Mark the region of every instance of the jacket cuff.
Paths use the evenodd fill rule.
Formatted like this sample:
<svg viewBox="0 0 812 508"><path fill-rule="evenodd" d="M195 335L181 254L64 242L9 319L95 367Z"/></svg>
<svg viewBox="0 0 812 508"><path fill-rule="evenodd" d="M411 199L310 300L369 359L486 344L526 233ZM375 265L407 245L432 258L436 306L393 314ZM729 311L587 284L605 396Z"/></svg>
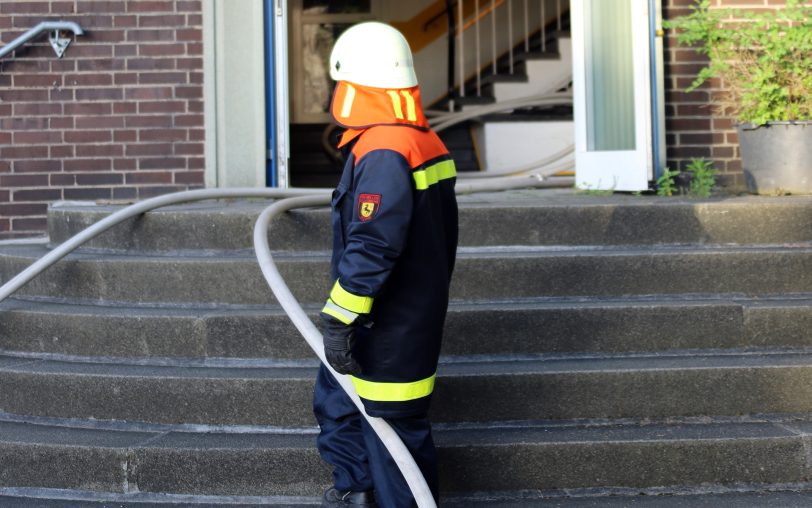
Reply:
<svg viewBox="0 0 812 508"><path fill-rule="evenodd" d="M370 312L373 301L372 297L361 296L353 294L347 291L336 281L322 312L334 318L347 325L352 324L358 318L359 314L366 314Z"/></svg>
<svg viewBox="0 0 812 508"><path fill-rule="evenodd" d="M330 293L330 299L336 304L352 312L359 314L366 314L370 312L372 307L373 301L373 297L356 295L346 290L340 284L337 280Z"/></svg>

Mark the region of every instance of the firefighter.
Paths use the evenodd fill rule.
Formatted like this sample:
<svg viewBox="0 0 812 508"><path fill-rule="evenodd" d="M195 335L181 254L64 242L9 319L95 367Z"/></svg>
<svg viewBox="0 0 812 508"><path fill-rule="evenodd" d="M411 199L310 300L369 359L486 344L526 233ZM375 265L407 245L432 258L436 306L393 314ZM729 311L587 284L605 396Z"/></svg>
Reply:
<svg viewBox="0 0 812 508"><path fill-rule="evenodd" d="M427 415L434 386L458 234L458 214L454 190L456 169L447 149L429 126L422 110L420 92L408 43L401 33L384 23L368 22L349 27L336 41L329 60L331 76L337 82L331 105L332 118L345 129L338 145L347 159L341 178L332 196L333 251L331 265L332 288L321 314L326 359L338 373L348 374L369 415L384 418L404 441L437 499L438 479L435 448ZM314 396L314 411L321 430L317 443L321 457L332 466L334 486L325 492L322 506L416 507L412 493L387 450L324 365L318 373Z"/></svg>

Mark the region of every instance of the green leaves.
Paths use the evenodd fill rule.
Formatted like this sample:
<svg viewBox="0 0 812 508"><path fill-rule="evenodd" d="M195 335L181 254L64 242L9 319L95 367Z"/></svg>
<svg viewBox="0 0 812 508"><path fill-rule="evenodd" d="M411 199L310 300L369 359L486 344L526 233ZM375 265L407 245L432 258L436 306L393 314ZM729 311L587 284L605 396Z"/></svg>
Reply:
<svg viewBox="0 0 812 508"><path fill-rule="evenodd" d="M717 171L714 167L713 162L703 158L692 158L685 170L691 174L691 178L688 190L688 195L696 197L709 197L716 183L716 177ZM656 194L659 196L668 197L676 194L678 190L682 193L685 189L678 189L676 182L676 178L681 172L677 170L670 170L665 167L664 173L656 180Z"/></svg>
<svg viewBox="0 0 812 508"><path fill-rule="evenodd" d="M690 195L698 197L709 197L714 186L717 172L713 165L712 161L709 161L704 158L692 158L690 162L685 169L692 174L689 190Z"/></svg>
<svg viewBox="0 0 812 508"><path fill-rule="evenodd" d="M681 44L695 47L698 53L708 55L710 63L698 73L697 78L686 91L691 91L701 86L712 78L721 78L726 89L725 96L717 101L718 110L735 116L739 122L759 125L771 121L812 120L812 6L803 0L787 0L785 8L751 11L711 8L710 0L697 0L690 14L664 23L665 28L678 30L677 40Z"/></svg>
<svg viewBox="0 0 812 508"><path fill-rule="evenodd" d="M657 189L655 193L659 196L669 197L673 195L677 189L675 181L675 177L679 174L679 170L670 170L666 167L663 173L657 180L656 185Z"/></svg>

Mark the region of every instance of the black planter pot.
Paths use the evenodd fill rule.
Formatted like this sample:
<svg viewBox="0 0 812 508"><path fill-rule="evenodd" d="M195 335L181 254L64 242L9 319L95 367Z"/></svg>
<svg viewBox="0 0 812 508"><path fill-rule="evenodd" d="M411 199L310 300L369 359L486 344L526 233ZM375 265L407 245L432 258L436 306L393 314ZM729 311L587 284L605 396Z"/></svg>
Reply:
<svg viewBox="0 0 812 508"><path fill-rule="evenodd" d="M757 194L779 195L784 194L812 194L812 122L772 122L761 126L741 124L737 127L743 170L749 192Z"/></svg>

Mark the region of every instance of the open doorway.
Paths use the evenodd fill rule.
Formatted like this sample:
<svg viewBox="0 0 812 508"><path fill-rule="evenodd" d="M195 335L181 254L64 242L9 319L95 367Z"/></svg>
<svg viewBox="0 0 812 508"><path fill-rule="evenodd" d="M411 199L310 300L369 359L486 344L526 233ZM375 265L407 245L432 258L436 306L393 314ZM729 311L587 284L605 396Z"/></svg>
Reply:
<svg viewBox="0 0 812 508"><path fill-rule="evenodd" d="M329 105L334 84L329 75L329 54L336 39L349 26L364 21L380 19L380 0L290 0L290 87L291 113L290 138L290 183L296 187L331 187L337 184L341 171L341 164L333 152L337 130L330 129Z"/></svg>
<svg viewBox="0 0 812 508"><path fill-rule="evenodd" d="M569 2L560 0L481 0L452 2L451 18L457 26L449 33L449 4L444 0L417 0L413 2L390 0L289 0L288 45L288 76L290 151L287 177L290 185L298 187L329 187L337 184L342 166L335 156L335 138L324 130L331 124L328 112L334 82L329 79L328 58L335 40L350 25L367 20L379 20L391 23L403 32L412 47L425 108L448 111L450 90L456 112L569 87L572 75L569 36ZM504 171L556 155L573 143L572 107L567 105L532 105L479 116L440 133L456 162L458 171Z"/></svg>

